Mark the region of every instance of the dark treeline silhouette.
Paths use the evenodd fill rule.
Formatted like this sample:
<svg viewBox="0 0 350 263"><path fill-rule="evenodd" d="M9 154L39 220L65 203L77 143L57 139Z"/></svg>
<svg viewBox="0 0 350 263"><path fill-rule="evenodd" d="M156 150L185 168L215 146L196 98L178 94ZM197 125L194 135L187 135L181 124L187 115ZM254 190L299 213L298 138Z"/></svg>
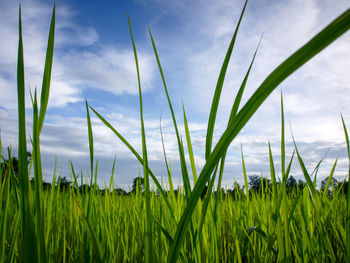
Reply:
<svg viewBox="0 0 350 263"><path fill-rule="evenodd" d="M11 184L13 180L17 181L18 171L18 159L10 154L12 150L8 148L8 151L10 158L6 159L2 156L0 163L0 173L3 181L6 175L11 177ZM249 194L256 193L261 194L263 193L268 194L272 194L272 184L270 179L256 175L251 175L248 182L249 188ZM60 191L67 191L72 189L81 193L87 193L93 190L103 195L109 190L105 189L101 189L85 184L78 186L80 187L74 186L72 182L66 177L59 177L55 183L55 186L59 187ZM113 189L110 194L122 195L126 196L138 193L144 194L144 178L139 176L133 179L132 187L129 192L119 187ZM245 196L245 187L239 185L236 181L231 189L224 190L223 187L219 192L213 191L214 196L219 194L223 198L230 196L234 199ZM347 195L348 191L348 182L345 178L341 183L336 178L332 177L328 186L328 194L331 198L334 191ZM302 189L306 186L305 182L299 179L298 182L293 176L289 176L286 182L286 188L287 194L294 194ZM328 177L321 181L319 192L322 192L326 190L327 184L329 177ZM43 190L50 190L52 187L51 183L43 181ZM201 199L204 199L207 194L208 189L208 185L206 185L201 194ZM184 192L177 189L173 191L176 197ZM29 166L31 159L31 153L27 152L28 159L27 162ZM154 195L159 195L158 189L157 191L151 191ZM34 188L34 178L29 180ZM165 195L169 195L169 191L165 191ZM279 185L282 183L278 181L277 184Z"/></svg>

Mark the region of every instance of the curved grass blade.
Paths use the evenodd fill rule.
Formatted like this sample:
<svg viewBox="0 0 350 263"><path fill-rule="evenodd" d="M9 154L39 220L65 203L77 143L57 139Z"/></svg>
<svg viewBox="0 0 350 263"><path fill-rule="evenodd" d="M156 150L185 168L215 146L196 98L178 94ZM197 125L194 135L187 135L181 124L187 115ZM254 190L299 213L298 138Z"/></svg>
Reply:
<svg viewBox="0 0 350 263"><path fill-rule="evenodd" d="M336 166L338 158L337 158L333 166L327 181L323 194L323 198L322 196L323 200L324 200L328 197L329 187L332 181L333 176Z"/></svg>
<svg viewBox="0 0 350 263"><path fill-rule="evenodd" d="M105 262L103 258L103 255L101 250L100 245L94 231L93 230L87 218L80 207L78 202L73 192L72 195L72 196L77 205L79 211L82 217L84 222L86 225L88 229L89 234L90 234L93 241L94 248L96 252L98 262Z"/></svg>
<svg viewBox="0 0 350 263"><path fill-rule="evenodd" d="M252 67L258 50L262 39L262 35L257 46L257 47L254 53L254 55L251 62L247 72L241 85L239 91L238 91L233 104L230 115L228 125L233 121L237 113L246 84ZM226 150L221 158L220 164L219 175L219 176L217 188L217 192L221 191L221 186L224 169L225 161L227 152ZM214 219L216 222L216 217L219 198L218 199L219 195L216 195L215 199L214 214Z"/></svg>
<svg viewBox="0 0 350 263"><path fill-rule="evenodd" d="M258 226L254 226L252 227L248 227L248 228L246 232L246 236L247 234L244 244L243 255L247 255L248 245L249 244L250 240L249 238L251 234L256 233L264 240L268 243L268 237L266 233ZM274 253L275 257L276 256L278 255L278 251L271 245L272 246L268 248Z"/></svg>
<svg viewBox="0 0 350 263"><path fill-rule="evenodd" d="M90 108L101 121L121 140L134 155L138 160L142 165L143 163L143 159L131 145L114 127L106 120L95 110L90 106L89 105ZM175 218L173 210L170 204L162 187L152 171L151 171L149 167L148 168L148 172L156 186L156 187L166 204L171 215L173 219Z"/></svg>
<svg viewBox="0 0 350 263"><path fill-rule="evenodd" d="M200 174L197 183L192 192L191 197L188 201L187 205L179 222L172 246L169 253L168 262L176 262L184 236L200 195L204 188L206 183L215 167L218 163L223 153L260 106L278 85L295 71L339 37L350 29L350 9L348 9L302 47L281 64L268 76L251 97L239 112L234 120L225 131L219 140L212 153L209 157Z"/></svg>
<svg viewBox="0 0 350 263"><path fill-rule="evenodd" d="M308 186L311 192L313 197L316 195L316 189L314 183L312 182L308 172L303 161L303 160L300 155L296 145L295 140L294 143L296 152L299 162L301 168L305 178ZM294 141L294 138L293 139Z"/></svg>
<svg viewBox="0 0 350 263"><path fill-rule="evenodd" d="M21 233L23 250L22 259L23 262L37 262L39 258L38 257L37 237L35 229L34 219L32 213L32 207L31 196L29 192L29 178L27 164L26 128L25 125L25 94L24 73L23 50L22 30L21 15L21 5L19 8L19 39L18 50L17 73L17 83L18 105L18 159L19 171L18 176L21 199L22 229Z"/></svg>
<svg viewBox="0 0 350 263"><path fill-rule="evenodd" d="M190 183L187 167L184 154L183 148L181 144L181 139L179 134L175 116L174 112L168 92L168 91L163 72L160 62L158 54L153 37L149 28L149 33L156 58L158 66L161 76L168 103L171 113L174 127L177 139L179 155L180 159L182 174L184 185L185 192L187 200L189 197L191 192L191 188Z"/></svg>
<svg viewBox="0 0 350 263"><path fill-rule="evenodd" d="M144 182L145 186L146 210L146 216L145 239L145 263L153 262L153 253L152 230L152 226L151 221L152 223L150 196L149 176L148 169L148 163L147 154L146 141L144 124L143 115L143 107L140 77L138 59L134 40L130 20L128 15L127 15L133 49L136 67L137 72L138 86L139 94L140 110L141 128L142 142L143 162Z"/></svg>
<svg viewBox="0 0 350 263"><path fill-rule="evenodd" d="M346 221L346 248L348 260L350 260L350 195L348 191L347 198L347 211L346 216L347 214ZM342 114L341 116L342 122L345 136L347 149L348 155L349 166L348 175L348 184L350 180L350 148L349 137L345 123Z"/></svg>
<svg viewBox="0 0 350 263"><path fill-rule="evenodd" d="M88 134L89 144L90 162L90 176L91 174L90 188L92 185L92 179L94 172L93 174L94 168L94 152L93 141L93 137L91 121L89 112L87 99L85 99L86 109L87 118Z"/></svg>
<svg viewBox="0 0 350 263"><path fill-rule="evenodd" d="M278 202L277 197L277 186L275 170L274 165L272 153L271 148L270 142L268 143L269 149L269 158L270 168L271 180L273 191L273 197L274 203L276 206Z"/></svg>
<svg viewBox="0 0 350 263"><path fill-rule="evenodd" d="M193 151L192 146L192 144L189 130L188 125L185 109L184 105L182 102L183 109L184 127L185 127L186 141L189 155L192 172L193 175L194 185L197 181L197 175L196 168Z"/></svg>
<svg viewBox="0 0 350 263"><path fill-rule="evenodd" d="M173 182L172 181L171 172L169 168L167 157L165 149L164 140L163 135L161 122L162 114L161 112L160 121L160 130L162 145L163 153L166 166L168 176L169 188L171 194L174 194Z"/></svg>
<svg viewBox="0 0 350 263"><path fill-rule="evenodd" d="M247 208L248 208L250 195L249 194L249 186L247 176L245 164L243 152L242 146L241 144L241 148L242 164L243 172L245 187L246 200L247 204Z"/></svg>
<svg viewBox="0 0 350 263"><path fill-rule="evenodd" d="M208 122L206 140L205 156L207 160L211 152L212 142L213 135L216 117L219 103L222 89L227 69L232 53L236 38L241 21L243 17L248 0L246 0L242 11L239 20L232 38L223 63L218 79L212 103L209 117Z"/></svg>
<svg viewBox="0 0 350 263"><path fill-rule="evenodd" d="M116 155L114 158L112 169L112 174L110 180L109 186L108 189L109 193L111 193L114 182L114 175L115 167L116 159Z"/></svg>
<svg viewBox="0 0 350 263"><path fill-rule="evenodd" d="M43 125L46 112L49 98L50 84L53 58L54 46L54 42L55 20L55 3L54 5L51 21L49 33L47 49L46 54L45 65L42 84L41 97L40 110L38 122L39 128L39 135L41 131L43 126Z"/></svg>
<svg viewBox="0 0 350 263"><path fill-rule="evenodd" d="M93 178L94 170L94 155L93 138L92 127L91 122L88 105L87 99L85 99L86 112L87 116L88 135L89 143L90 162L90 188L88 201L87 214L87 220L89 217L91 200L91 196L93 191L91 191L92 187Z"/></svg>
<svg viewBox="0 0 350 263"><path fill-rule="evenodd" d="M38 119L38 115L37 94L35 88L34 97L34 102L32 97L33 107L33 146L34 168L35 195L36 213L36 225L39 244L39 252L40 262L47 262L48 258L47 259L47 254L45 240L45 231L44 226L45 226L43 209L42 204L43 206L42 197L42 184L43 186L42 171L41 159L40 150L40 133Z"/></svg>
<svg viewBox="0 0 350 263"><path fill-rule="evenodd" d="M286 174L285 167L285 133L284 118L284 114L283 99L283 95L281 90L281 163L282 181L284 186L285 186L287 179L285 175Z"/></svg>

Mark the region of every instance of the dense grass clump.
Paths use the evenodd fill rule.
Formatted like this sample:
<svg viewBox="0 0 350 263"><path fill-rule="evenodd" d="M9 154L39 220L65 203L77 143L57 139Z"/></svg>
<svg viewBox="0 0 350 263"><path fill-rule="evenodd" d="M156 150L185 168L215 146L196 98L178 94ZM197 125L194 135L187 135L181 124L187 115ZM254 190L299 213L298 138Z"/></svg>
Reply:
<svg viewBox="0 0 350 263"><path fill-rule="evenodd" d="M286 259L287 254L293 261L336 262L347 261L345 236L346 214L346 196L341 193L335 193L332 199L327 197L314 205L306 186L305 190L296 188L294 193L285 196L284 204L287 208L287 221L276 214L274 200L269 189L262 194L252 192L248 200L243 192L237 192L233 195L220 195L216 217L214 216L215 198L211 198L208 208L209 211L202 228L201 236L187 235L180 252L185 262L193 260L198 262L265 261L273 261L277 258ZM106 192L103 196L100 191L92 192L92 197L89 204L89 193L76 192L73 187L63 190L57 185L53 185L51 189L43 191L42 208L46 216L41 227L47 231L44 238L48 259L53 262L92 262L99 261L92 235L94 234L104 262L139 262L145 260L145 247L144 240L146 216L144 195L140 193L125 196ZM155 262L165 262L169 255L169 240L162 231L162 227L172 236L176 228L176 223L179 219L186 205L185 195L168 196L175 218L173 219L161 197L151 193L150 204L154 230L152 234L152 247ZM4 261L21 261L23 250L20 226L21 211L18 206L15 190L9 185L10 180L6 179L2 186L2 221L2 249ZM192 217L193 228L198 229L200 224L204 201L200 199ZM88 203L91 208L88 220L92 229L91 233L82 217L88 211ZM287 224L287 232L284 232L284 224ZM33 198L35 194L33 189L30 193ZM285 212L283 205L280 212Z"/></svg>
<svg viewBox="0 0 350 263"><path fill-rule="evenodd" d="M90 151L90 185L80 188L72 163L71 168L72 187L63 188L64 179L57 186L55 170L53 174L53 182L50 188L43 189L40 143L40 136L44 121L49 98L51 71L54 47L55 7L51 19L39 109L36 89L31 95L33 108L32 155L28 169L27 140L25 122L25 90L21 17L19 13L19 36L17 73L18 109L18 162L15 170L9 151L9 160L5 160L0 151L0 158L4 164L0 166L1 183L0 192L0 258L7 262L207 262L329 262L350 262L350 198L347 192L348 182L344 181L330 193L328 189L332 185L336 161L321 192L316 189L316 178L319 164L311 174L307 169L295 142L295 149L290 160L286 160L284 133L283 100L281 96L281 178L277 178L270 144L269 149L270 180L254 192L249 186L242 151L242 167L245 184L243 190L237 187L231 196L221 193L221 184L228 147L248 121L277 86L290 75L340 36L350 29L350 8L346 11L282 63L266 78L244 105L240 107L241 99L255 58L256 52L233 101L231 113L226 128L217 143L213 146L213 132L222 89L228 65L247 3L246 1L226 54L217 82L209 117L206 139L205 154L206 162L198 175L194 159L184 106L183 112L186 141L191 169L187 167L184 144L180 134L155 43L150 30L149 33L172 118L177 140L183 186L178 192L174 191L171 170L164 151L165 163L167 168L169 191L160 184L149 166L147 158L146 133L144 128L142 95L137 54L129 17L128 18L138 80L140 108L142 155L102 116L86 102L89 147ZM129 196L116 194L112 183L102 193L97 186L97 163L94 158L94 144L90 113L94 113L128 148L143 166L144 192L138 191ZM298 161L306 182L293 190L288 189L292 161ZM345 123L342 118L348 153L350 161L349 139ZM30 184L29 175L33 170L35 183ZM157 194L149 188L153 180ZM192 174L194 186L189 183Z"/></svg>

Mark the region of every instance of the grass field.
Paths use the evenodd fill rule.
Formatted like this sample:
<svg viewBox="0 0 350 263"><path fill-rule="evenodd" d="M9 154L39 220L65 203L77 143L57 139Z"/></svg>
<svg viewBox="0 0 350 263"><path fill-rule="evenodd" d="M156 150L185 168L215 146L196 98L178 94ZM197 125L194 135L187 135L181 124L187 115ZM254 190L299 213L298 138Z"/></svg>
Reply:
<svg viewBox="0 0 350 263"><path fill-rule="evenodd" d="M129 17L129 25L138 79L142 152L141 154L102 116L86 101L88 132L88 142L90 149L90 191L78 192L78 180L72 168L73 187L61 191L54 183L50 189L43 189L40 143L40 134L43 126L49 99L51 74L54 47L55 7L53 11L49 34L39 109L37 93L31 94L33 109L33 124L31 136L32 156L28 171L27 140L25 121L25 91L21 18L19 12L19 34L17 76L18 108L18 176L10 161L0 169L1 179L0 208L0 259L6 262L229 262L350 262L350 197L344 193L345 182L332 191L332 195L328 192L337 162L329 173L329 178L325 191L318 191L316 187L317 167L314 172L307 171L296 142L292 159L286 160L284 133L283 100L281 95L281 178L277 178L273 157L269 146L269 159L271 186L256 192L250 192L242 152L242 169L245 182L243 191L237 191L232 195L214 194L215 190L220 190L227 148L261 105L280 83L335 40L350 29L350 8L346 11L276 68L262 83L242 108L240 103L255 55L232 104L231 114L226 128L217 143L213 146L213 132L222 88L239 27L246 7L246 2L226 54L218 79L210 111L205 146L206 163L197 175L185 111L183 110L186 144L182 141L155 43L150 30L149 33L171 113L177 140L183 183L180 193L175 196L171 170L165 158L168 175L168 190L160 184L148 164L142 97L137 53ZM113 183L103 194L97 188L97 177L93 135L89 114L95 114L130 150L143 166L144 192L128 196L113 194ZM299 164L306 183L301 187L289 192L286 187L292 160ZM345 123L342 118L346 144L350 162L349 139ZM30 184L29 175L33 171L35 184ZM190 168L186 164L185 151L188 151ZM157 189L157 195L150 188L152 181ZM201 198L202 192L208 186L207 195ZM53 170L53 182L56 176Z"/></svg>

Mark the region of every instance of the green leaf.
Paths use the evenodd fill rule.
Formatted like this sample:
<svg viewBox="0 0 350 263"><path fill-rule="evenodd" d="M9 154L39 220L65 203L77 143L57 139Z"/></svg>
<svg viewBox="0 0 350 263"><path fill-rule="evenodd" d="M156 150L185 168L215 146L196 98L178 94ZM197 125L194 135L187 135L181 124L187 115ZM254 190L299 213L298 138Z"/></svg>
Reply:
<svg viewBox="0 0 350 263"><path fill-rule="evenodd" d="M348 260L350 260L350 195L348 192L347 197L347 204L346 223L346 228L345 226L346 232L346 248ZM349 137L346 126L342 115L341 117L343 126L346 142L347 149L348 155L349 166L348 175L348 184L350 181L350 148Z"/></svg>
<svg viewBox="0 0 350 263"><path fill-rule="evenodd" d="M95 110L90 106L90 108L101 121L121 140L134 155L138 160L141 164L143 164L143 160L141 156L138 154L134 148L110 123L106 120ZM156 187L163 199L167 206L172 218L175 218L174 213L163 189L159 182L152 171L151 171L149 167L148 168L148 172L156 186Z"/></svg>
<svg viewBox="0 0 350 263"><path fill-rule="evenodd" d="M167 87L165 79L159 58L155 43L152 35L150 30L149 28L149 33L156 58L159 70L162 80L167 99L170 111L171 111L172 118L175 131L177 139L179 155L181 167L182 175L186 197L187 198L189 198L191 191L191 189L189 177L186 163L185 158L184 152L181 140L179 133L175 116L174 112L170 98Z"/></svg>
<svg viewBox="0 0 350 263"><path fill-rule="evenodd" d="M231 57L239 27L247 4L248 0L246 0L242 11L239 20L232 38L223 63L218 79L215 91L213 98L209 117L208 122L206 140L205 156L207 160L208 159L211 152L212 142L216 117L219 103L222 89L228 65Z"/></svg>
<svg viewBox="0 0 350 263"><path fill-rule="evenodd" d="M139 92L140 110L141 128L142 142L143 162L144 182L145 186L146 210L146 216L145 239L145 263L153 262L153 252L152 229L152 223L151 225L152 218L151 214L150 191L149 179L148 168L148 162L147 155L146 140L144 124L143 115L143 107L141 87L139 69L137 54L130 21L129 16L127 16L133 48L137 74Z"/></svg>
<svg viewBox="0 0 350 263"><path fill-rule="evenodd" d="M18 105L18 165L19 171L18 176L20 189L21 199L22 227L22 247L23 251L22 258L22 262L36 262L39 260L38 255L37 238L32 210L31 196L29 193L29 177L27 167L27 148L26 143L25 110L25 94L24 73L23 50L22 30L21 15L21 5L19 8L19 39L18 50L17 73L17 83Z"/></svg>
<svg viewBox="0 0 350 263"><path fill-rule="evenodd" d="M192 191L191 196L180 220L174 237L174 241L169 252L168 262L176 262L187 228L200 195L204 188L206 183L210 177L211 173L230 144L261 105L277 86L284 80L309 60L321 51L350 28L350 9L348 9L307 43L276 68L265 80L259 87L239 112L234 120L224 132L208 159L199 176L197 183Z"/></svg>
<svg viewBox="0 0 350 263"><path fill-rule="evenodd" d="M49 98L50 87L51 75L53 58L54 46L54 42L55 20L55 3L54 6L52 14L50 27L48 41L46 54L45 65L42 84L41 97L40 110L38 123L39 127L39 135L41 131L43 126L43 125L46 112Z"/></svg>
<svg viewBox="0 0 350 263"><path fill-rule="evenodd" d="M185 111L184 104L182 104L183 108L184 125L185 129L186 139L187 145L190 161L193 177L194 183L194 185L197 181L197 175L195 163L191 140L188 125L187 119Z"/></svg>
<svg viewBox="0 0 350 263"><path fill-rule="evenodd" d="M166 166L168 176L169 188L171 194L174 194L174 189L171 175L171 171L168 164L167 157L165 149L163 134L162 130L161 119L162 116L160 116L160 130L162 145L163 153Z"/></svg>

